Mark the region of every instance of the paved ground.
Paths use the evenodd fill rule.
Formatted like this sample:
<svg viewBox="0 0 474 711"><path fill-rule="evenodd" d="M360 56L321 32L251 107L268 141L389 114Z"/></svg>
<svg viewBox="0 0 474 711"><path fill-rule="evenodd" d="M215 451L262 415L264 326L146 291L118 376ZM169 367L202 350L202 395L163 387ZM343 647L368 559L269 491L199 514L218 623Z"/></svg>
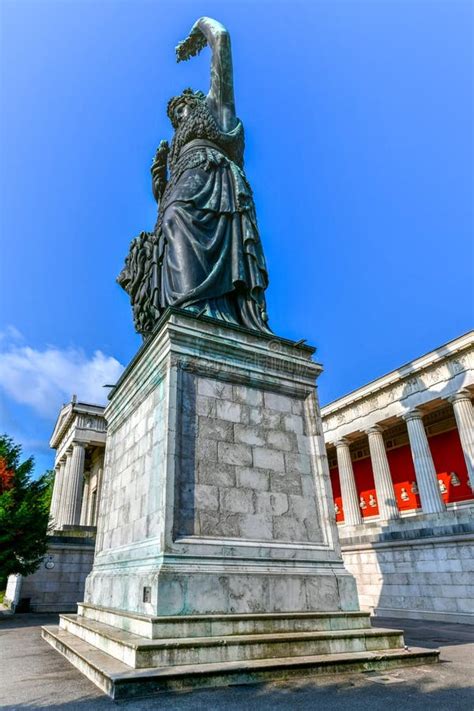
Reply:
<svg viewBox="0 0 474 711"><path fill-rule="evenodd" d="M323 677L312 683L307 681L235 687L224 689L195 691L191 693L165 694L153 698L115 704L40 638L40 625L56 623L57 616L26 614L12 617L0 616L0 708L10 711L17 709L60 709L66 711L81 711L111 709L118 705L134 711L158 708L164 711L240 711L245 708L260 711L277 711L297 709L303 711L322 709L328 711L474 711L474 695L472 683L474 676L474 627L442 623L380 619L376 625L405 629L407 645L441 648L442 660L440 664L392 671L386 674L362 673Z"/></svg>

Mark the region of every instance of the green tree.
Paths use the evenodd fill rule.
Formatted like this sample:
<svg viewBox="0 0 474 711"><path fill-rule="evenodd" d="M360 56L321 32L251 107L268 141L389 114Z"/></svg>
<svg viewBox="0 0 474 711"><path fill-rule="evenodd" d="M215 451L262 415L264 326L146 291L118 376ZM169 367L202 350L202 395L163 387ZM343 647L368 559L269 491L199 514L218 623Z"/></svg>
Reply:
<svg viewBox="0 0 474 711"><path fill-rule="evenodd" d="M5 581L9 574L29 575L37 569L47 549L47 535L52 483L52 472L47 472L37 479L33 481L34 458L30 457L21 463L22 448L6 435L0 435L0 584Z"/></svg>
<svg viewBox="0 0 474 711"><path fill-rule="evenodd" d="M44 506L49 513L51 505L54 483L55 477L55 473L53 469L49 469L43 474L45 486L44 491L42 497Z"/></svg>

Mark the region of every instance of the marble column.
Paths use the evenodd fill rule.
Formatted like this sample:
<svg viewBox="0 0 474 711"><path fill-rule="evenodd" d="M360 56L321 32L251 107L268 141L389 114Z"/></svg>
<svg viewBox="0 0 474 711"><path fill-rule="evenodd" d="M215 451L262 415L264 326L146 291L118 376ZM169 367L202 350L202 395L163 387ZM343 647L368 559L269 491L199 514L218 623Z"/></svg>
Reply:
<svg viewBox="0 0 474 711"><path fill-rule="evenodd" d="M437 476L422 419L422 414L419 410L415 409L405 414L404 419L406 420L412 456L423 513L433 513L445 511L445 505L440 492Z"/></svg>
<svg viewBox="0 0 474 711"><path fill-rule="evenodd" d="M78 525L80 521L83 485L85 450L83 444L74 443L72 447L72 452L70 458L70 464L68 474L69 479L67 492L66 509L65 519L63 521L63 525Z"/></svg>
<svg viewBox="0 0 474 711"><path fill-rule="evenodd" d="M89 526L97 526L97 518L98 496L98 490L97 488L91 493L91 498L89 514Z"/></svg>
<svg viewBox="0 0 474 711"><path fill-rule="evenodd" d="M55 528L61 528L66 521L69 481L69 475L71 459L71 453L67 451L62 463L61 487L56 510Z"/></svg>
<svg viewBox="0 0 474 711"><path fill-rule="evenodd" d="M93 518L90 522L90 525L97 526L98 522L98 516L100 503L101 499L103 478L103 467L99 467L98 476L96 489L95 494L95 505L93 514Z"/></svg>
<svg viewBox="0 0 474 711"><path fill-rule="evenodd" d="M454 413L468 473L469 483L474 493L474 424L473 407L469 390L463 389L449 399L453 406Z"/></svg>
<svg viewBox="0 0 474 711"><path fill-rule="evenodd" d="M374 426L367 431L370 453L378 504L380 520L390 520L398 518L400 514L398 507L384 442L381 428L378 426Z"/></svg>
<svg viewBox="0 0 474 711"><path fill-rule="evenodd" d="M58 463L55 468L55 475L50 510L50 519L54 527L56 528L58 524L58 510L61 498L61 491L63 483L64 467L64 461Z"/></svg>
<svg viewBox="0 0 474 711"><path fill-rule="evenodd" d="M90 485L90 477L88 476L84 478L84 485L82 499L82 505L80 517L80 524L85 526L89 525L88 519L89 509Z"/></svg>
<svg viewBox="0 0 474 711"><path fill-rule="evenodd" d="M336 442L336 446L337 458L340 482L345 525L357 525L362 523L362 516L360 511L359 498L357 492L348 441L343 439Z"/></svg>

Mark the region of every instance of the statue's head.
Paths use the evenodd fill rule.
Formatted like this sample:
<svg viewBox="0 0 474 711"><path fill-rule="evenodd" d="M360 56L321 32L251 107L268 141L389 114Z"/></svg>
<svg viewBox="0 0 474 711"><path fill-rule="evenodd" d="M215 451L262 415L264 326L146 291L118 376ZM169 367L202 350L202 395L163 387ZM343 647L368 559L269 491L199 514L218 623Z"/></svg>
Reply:
<svg viewBox="0 0 474 711"><path fill-rule="evenodd" d="M200 91L195 92L190 88L186 88L181 95L172 98L168 103L167 112L174 129L177 129L180 124L189 117L189 116L198 106L202 106L205 100L205 95Z"/></svg>

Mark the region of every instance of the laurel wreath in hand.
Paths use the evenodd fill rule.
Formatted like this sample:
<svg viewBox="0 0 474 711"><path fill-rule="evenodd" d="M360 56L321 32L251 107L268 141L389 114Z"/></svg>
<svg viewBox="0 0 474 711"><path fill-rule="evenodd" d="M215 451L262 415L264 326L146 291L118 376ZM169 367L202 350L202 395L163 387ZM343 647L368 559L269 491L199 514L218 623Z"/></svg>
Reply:
<svg viewBox="0 0 474 711"><path fill-rule="evenodd" d="M185 40L181 41L176 48L176 52L177 62L186 61L200 53L203 48L207 45L207 41L203 33L198 28L194 28Z"/></svg>

